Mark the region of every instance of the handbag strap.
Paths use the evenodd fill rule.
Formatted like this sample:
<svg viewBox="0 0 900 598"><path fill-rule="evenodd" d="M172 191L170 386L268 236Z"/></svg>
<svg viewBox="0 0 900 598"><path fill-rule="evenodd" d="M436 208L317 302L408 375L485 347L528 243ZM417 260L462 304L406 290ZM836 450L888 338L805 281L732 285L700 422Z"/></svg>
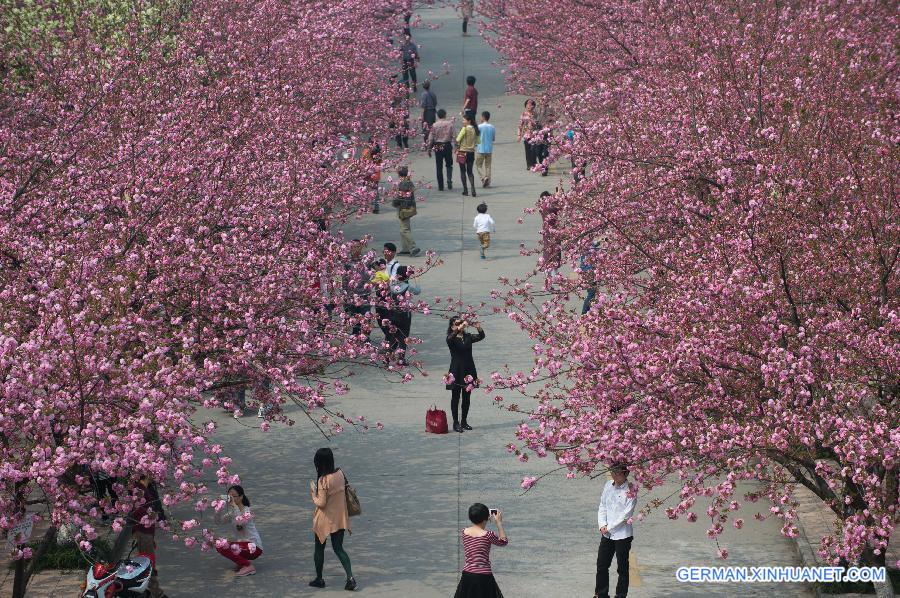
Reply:
<svg viewBox="0 0 900 598"><path fill-rule="evenodd" d="M345 478L345 489L348 485L349 487L349 481L345 473L346 472L343 472L342 468L337 468L338 471L341 471Z"/></svg>

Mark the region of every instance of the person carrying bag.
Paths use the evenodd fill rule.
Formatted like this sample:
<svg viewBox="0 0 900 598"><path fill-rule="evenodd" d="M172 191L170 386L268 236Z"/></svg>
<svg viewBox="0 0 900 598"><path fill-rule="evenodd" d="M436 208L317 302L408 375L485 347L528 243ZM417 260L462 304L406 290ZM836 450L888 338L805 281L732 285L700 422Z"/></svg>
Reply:
<svg viewBox="0 0 900 598"><path fill-rule="evenodd" d="M471 194L474 198L477 195L474 182L474 176L473 167L475 159L475 153L476 147L480 140L478 128L475 125L473 116L467 114L463 117L464 123L456 138L457 148L456 159L460 166L460 171L463 188L462 195L469 195L469 191L468 187L471 186Z"/></svg>
<svg viewBox="0 0 900 598"><path fill-rule="evenodd" d="M333 452L328 448L319 448L315 454L314 461L317 476L316 480L310 482L310 495L315 507L313 519L313 528L315 545L314 558L316 577L309 585L313 587L321 588L326 586L323 576L324 556L327 541L330 537L333 551L340 561L346 573L345 589L350 591L357 589L357 583L352 574L350 559L343 547L345 531L350 532L350 506L348 491L349 485L342 471L335 468ZM358 508L358 497L356 501Z"/></svg>
<svg viewBox="0 0 900 598"><path fill-rule="evenodd" d="M398 218L400 222L400 231L402 250L398 253L413 256L418 255L421 251L416 245L411 233L410 221L417 213L415 194L415 185L410 179L408 167L402 166L397 170L400 180L397 189L397 194L392 202L392 206L398 209Z"/></svg>

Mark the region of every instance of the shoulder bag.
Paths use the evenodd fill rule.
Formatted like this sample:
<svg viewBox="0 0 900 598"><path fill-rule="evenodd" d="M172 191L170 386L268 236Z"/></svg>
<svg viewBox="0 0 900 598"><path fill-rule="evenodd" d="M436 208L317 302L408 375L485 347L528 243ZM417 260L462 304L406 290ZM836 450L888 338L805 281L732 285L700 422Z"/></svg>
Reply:
<svg viewBox="0 0 900 598"><path fill-rule="evenodd" d="M357 494L354 488L350 485L345 473L341 470L345 478L345 494L348 516L353 517L361 514L361 505Z"/></svg>

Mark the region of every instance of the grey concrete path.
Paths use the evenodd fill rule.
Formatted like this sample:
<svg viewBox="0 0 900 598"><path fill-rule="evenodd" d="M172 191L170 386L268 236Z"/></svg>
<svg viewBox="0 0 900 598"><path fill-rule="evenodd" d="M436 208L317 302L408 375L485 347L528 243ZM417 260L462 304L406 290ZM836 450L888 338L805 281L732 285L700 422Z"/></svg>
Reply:
<svg viewBox="0 0 900 598"><path fill-rule="evenodd" d="M412 332L425 341L417 348L429 374L403 386L370 368L349 379L353 390L331 406L385 422L385 429L362 434L351 431L327 442L302 420L292 429L275 427L266 434L213 413L222 423L219 439L234 460L233 471L239 473L253 505L265 549L255 576L235 579L228 562L217 555L188 549L161 536L159 554L162 585L170 597L342 595L343 571L330 549L326 554L326 588L318 591L306 585L313 578L311 516L308 481L315 476L311 458L318 447L329 445L361 496L364 513L353 520L353 536L345 541L362 593L375 597L444 598L453 594L463 560L457 534L466 524L467 505L477 501L503 509L511 545L493 551L492 559L499 584L508 598L591 597L597 548L596 509L602 480L566 480L560 475L550 477L523 496L520 478L550 470L554 462L538 459L522 465L506 453L505 444L513 440L519 417L493 407L483 392L475 392L470 420L475 431L439 436L424 433L425 409L434 402L449 412L449 395L441 382L449 357L444 340L446 321L435 315L414 317ZM420 191L423 201L411 226L419 246L436 250L445 263L420 280L425 298L460 294L468 304L487 299L492 288L499 288L498 276L521 274L533 268L534 258L519 256L519 244L535 245L540 217L528 216L522 226L515 222L545 188L552 191L562 167L546 178L525 171L523 149L514 137L523 98L506 96L494 53L478 36L461 38L460 21L451 9L422 10L424 21L441 25L439 29L416 28L413 36L423 46L419 80L448 61L452 72L433 83L440 105L453 115L461 109L465 75L477 76L481 108L492 111L499 135L495 146L493 186L475 198L461 196L457 168L453 192ZM676 583L674 573L680 565L797 565L792 543L777 534L777 522L756 523L751 511L744 532L727 532L723 538L732 555L727 563L717 560L703 524L669 520L660 512L637 524L632 556L632 596L737 596L806 595L799 586L701 586ZM504 316L483 317L487 338L474 349L481 377L508 364L516 369L532 367L529 340ZM368 215L346 227L347 236L373 235L372 248L399 238L395 211L387 207L380 215ZM477 202L487 201L498 226L487 261L480 261L472 223ZM423 152L413 151L410 162L415 180L433 184L434 165ZM249 415L241 422L252 427L259 421ZM405 259L406 263L421 264L423 259ZM660 495L671 493L673 486L661 489Z"/></svg>

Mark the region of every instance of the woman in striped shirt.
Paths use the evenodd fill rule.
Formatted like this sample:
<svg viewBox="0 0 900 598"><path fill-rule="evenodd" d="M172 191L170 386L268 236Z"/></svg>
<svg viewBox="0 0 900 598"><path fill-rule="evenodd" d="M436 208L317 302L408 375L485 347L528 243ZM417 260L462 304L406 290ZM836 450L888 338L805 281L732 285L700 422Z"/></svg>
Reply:
<svg viewBox="0 0 900 598"><path fill-rule="evenodd" d="M493 515L484 504L476 503L469 508L469 518L474 525L461 530L465 559L462 576L455 594L455 598L502 598L502 594L493 576L490 561L490 545L505 546L509 543L502 525L502 513L498 510ZM499 535L485 529L490 518L496 522Z"/></svg>

